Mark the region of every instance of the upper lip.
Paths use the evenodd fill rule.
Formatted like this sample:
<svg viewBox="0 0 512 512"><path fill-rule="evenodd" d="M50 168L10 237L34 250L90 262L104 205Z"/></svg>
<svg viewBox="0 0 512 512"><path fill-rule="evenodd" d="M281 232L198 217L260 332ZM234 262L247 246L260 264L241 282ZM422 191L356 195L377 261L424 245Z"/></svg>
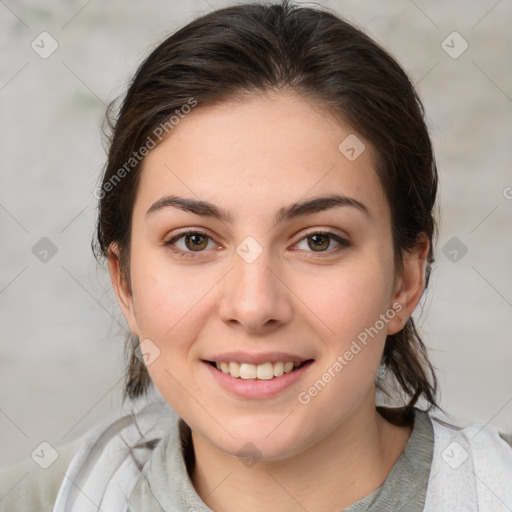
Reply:
<svg viewBox="0 0 512 512"><path fill-rule="evenodd" d="M254 354L238 351L233 351L220 354L214 355L204 360L208 361L219 362L225 361L226 362L233 362L246 363L256 365L268 362L276 362L281 361L286 362L293 361L304 362L313 358L307 358L294 354L282 352L269 352L258 354Z"/></svg>

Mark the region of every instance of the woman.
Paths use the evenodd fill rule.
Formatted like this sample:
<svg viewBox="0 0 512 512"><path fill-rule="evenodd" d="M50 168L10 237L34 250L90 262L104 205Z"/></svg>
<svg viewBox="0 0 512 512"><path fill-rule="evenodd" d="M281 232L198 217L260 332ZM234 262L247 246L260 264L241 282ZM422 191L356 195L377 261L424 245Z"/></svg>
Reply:
<svg viewBox="0 0 512 512"><path fill-rule="evenodd" d="M434 253L437 171L421 103L409 79L394 59L369 37L328 11L283 4L241 5L218 10L193 21L159 45L138 69L118 113L111 114L112 132L107 163L100 188L96 251L108 261L113 288L131 331L125 397L132 400L143 397L154 383L164 400L110 425L101 425L83 439L62 480L53 511L198 510L232 511L511 510L512 449L494 428L478 425L458 429L435 418L437 380L411 316L426 288ZM401 407L376 406L376 390L382 390Z"/></svg>

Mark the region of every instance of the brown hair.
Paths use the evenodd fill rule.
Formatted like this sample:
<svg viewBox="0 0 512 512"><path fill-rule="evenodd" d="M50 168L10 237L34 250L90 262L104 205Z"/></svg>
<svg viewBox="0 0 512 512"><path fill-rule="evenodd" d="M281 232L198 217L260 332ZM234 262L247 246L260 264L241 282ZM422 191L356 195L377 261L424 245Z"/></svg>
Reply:
<svg viewBox="0 0 512 512"><path fill-rule="evenodd" d="M137 191L142 159L131 160L148 141L154 142L155 131L194 99L200 107L240 97L244 94L289 90L323 105L327 112L367 139L374 147L378 160L376 168L390 207L396 270L402 270L402 254L416 244L423 233L430 242L426 271L426 288L430 275L436 226L433 212L437 187L437 171L433 151L425 122L423 105L407 75L392 57L367 35L328 10L295 6L287 0L277 4L254 3L236 5L211 12L194 20L163 41L140 65L116 114L114 101L109 106L106 117L108 125L108 158L102 180L97 227L97 243L91 244L96 258L116 257L110 250L113 243L118 246L120 267L127 289L131 294L129 264L132 211ZM382 364L408 398L407 406L412 408L422 396L431 408L436 405L437 380L423 343L411 317L401 331L387 337ZM145 394L152 383L145 365L134 355L139 340L131 334L126 345L128 360L124 397L134 399ZM378 377L377 386L386 390Z"/></svg>

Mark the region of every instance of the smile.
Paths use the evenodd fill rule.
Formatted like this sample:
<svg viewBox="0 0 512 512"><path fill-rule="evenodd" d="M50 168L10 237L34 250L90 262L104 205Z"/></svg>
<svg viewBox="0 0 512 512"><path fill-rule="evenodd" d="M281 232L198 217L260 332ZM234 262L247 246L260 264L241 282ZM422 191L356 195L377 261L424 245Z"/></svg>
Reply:
<svg viewBox="0 0 512 512"><path fill-rule="evenodd" d="M314 361L313 358L305 361L287 362L280 361L257 364L241 363L234 361L209 361L203 360L203 363L218 384L227 391L239 397L256 399L257 398L267 398L277 395L297 382L302 378Z"/></svg>
<svg viewBox="0 0 512 512"><path fill-rule="evenodd" d="M306 362L294 361L296 362L290 361L285 362L281 361L273 362L266 362L258 365L247 363L241 363L233 361L228 362L224 361L218 362L210 362L210 364L215 365L218 370L235 378L246 379L271 380L271 379L282 376L283 374L292 372L295 368L299 367Z"/></svg>

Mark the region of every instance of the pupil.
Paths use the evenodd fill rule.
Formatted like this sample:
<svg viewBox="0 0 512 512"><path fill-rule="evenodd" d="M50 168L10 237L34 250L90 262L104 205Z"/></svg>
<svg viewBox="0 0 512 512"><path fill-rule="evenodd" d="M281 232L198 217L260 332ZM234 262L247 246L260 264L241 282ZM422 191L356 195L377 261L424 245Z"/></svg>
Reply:
<svg viewBox="0 0 512 512"><path fill-rule="evenodd" d="M318 248L325 248L326 244L325 243L323 245L321 242L317 242L319 238L324 240L324 242L327 240L327 246L329 245L328 238L326 235L313 235L310 237L313 241L314 245L314 247Z"/></svg>

